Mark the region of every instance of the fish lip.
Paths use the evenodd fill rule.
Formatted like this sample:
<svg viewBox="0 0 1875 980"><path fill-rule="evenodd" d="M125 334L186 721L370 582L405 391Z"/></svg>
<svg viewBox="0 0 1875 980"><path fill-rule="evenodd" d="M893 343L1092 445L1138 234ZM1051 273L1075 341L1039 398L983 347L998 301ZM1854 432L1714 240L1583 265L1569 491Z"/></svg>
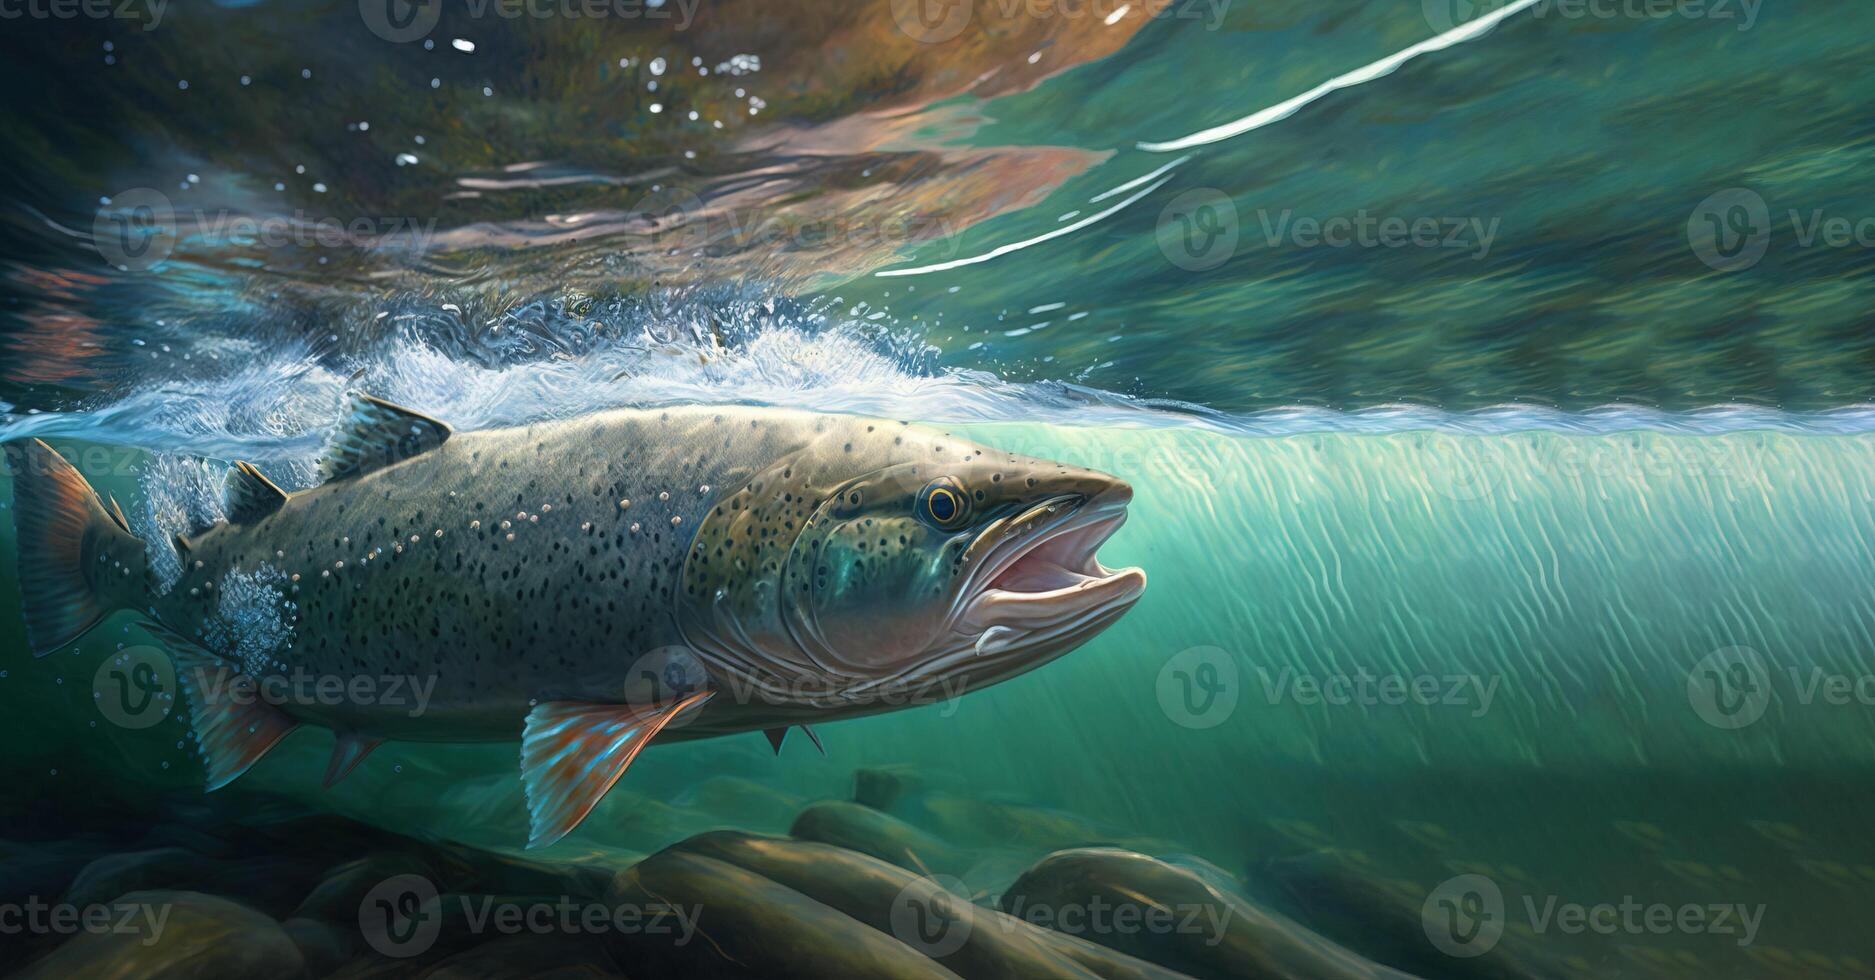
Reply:
<svg viewBox="0 0 1875 980"><path fill-rule="evenodd" d="M1146 582L1145 572L1135 567L1112 569L1099 562L1096 552L1126 522L1130 491L1094 496L1067 494L1049 498L985 530L966 552L978 565L959 595L952 630L974 640L976 655L1027 647L1076 632L1093 618L1108 621L1140 598Z"/></svg>

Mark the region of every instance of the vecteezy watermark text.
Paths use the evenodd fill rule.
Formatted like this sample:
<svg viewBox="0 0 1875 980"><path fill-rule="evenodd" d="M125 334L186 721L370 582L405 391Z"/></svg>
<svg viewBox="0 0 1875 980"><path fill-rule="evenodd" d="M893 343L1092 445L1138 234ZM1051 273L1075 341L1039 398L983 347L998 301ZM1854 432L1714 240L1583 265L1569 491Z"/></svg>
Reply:
<svg viewBox="0 0 1875 980"><path fill-rule="evenodd" d="M479 21L491 15L501 20L599 20L668 22L673 30L682 31L691 27L701 0L459 0L459 9L471 20ZM372 34L392 43L405 43L422 39L435 29L441 19L443 0L358 0L360 17Z"/></svg>
<svg viewBox="0 0 1875 980"><path fill-rule="evenodd" d="M1273 674L1265 668L1258 668L1266 702L1272 706L1287 701L1302 705L1355 706L1460 706L1468 708L1473 717L1480 717L1488 711L1501 679L1495 676L1487 678L1467 673L1405 675L1357 668L1353 673L1314 674L1285 666Z"/></svg>
<svg viewBox="0 0 1875 980"><path fill-rule="evenodd" d="M95 903L82 906L70 903L48 903L36 896L29 896L24 902L0 904L0 935L41 934L73 935L79 933L139 935L141 945L150 946L159 942L171 910L169 904L128 902Z"/></svg>
<svg viewBox="0 0 1875 980"><path fill-rule="evenodd" d="M1689 217L1686 228L1688 243L1700 261L1718 272L1735 272L1749 269L1760 263L1773 245L1778 225L1789 224L1789 242L1797 248L1875 249L1875 215L1848 215L1833 213L1821 208L1789 209L1775 218L1768 202L1756 192L1743 187L1721 190L1700 202Z"/></svg>
<svg viewBox="0 0 1875 980"><path fill-rule="evenodd" d="M439 939L445 920L473 935L546 935L615 934L672 935L676 944L686 944L695 936L704 907L657 902L648 904L595 902L564 895L527 902L503 901L487 895L441 895L434 882L418 874L405 874L387 878L364 895L359 904L358 923L365 941L377 952L393 958L408 958L427 952ZM445 902L458 906L453 914L446 914Z"/></svg>
<svg viewBox="0 0 1875 980"><path fill-rule="evenodd" d="M1349 214L1325 216L1300 215L1293 209L1264 209L1257 209L1252 227L1260 233L1265 248L1336 249L1439 249L1465 252L1473 260L1487 259L1501 228L1502 218L1485 216L1377 214L1363 208ZM1160 251L1174 266L1190 271L1205 271L1223 264L1236 254L1246 231L1232 198L1213 188L1197 188L1177 194L1161 211L1155 232Z"/></svg>
<svg viewBox="0 0 1875 980"><path fill-rule="evenodd" d="M419 253L426 250L434 235L437 219L399 216L318 216L298 208L290 214L256 216L224 210L191 209L179 212L167 196L150 188L137 188L109 197L97 212L93 225L93 244L107 263L123 271L147 271L161 267L184 237L194 242L274 249L293 247L306 249L367 248L393 242Z"/></svg>
<svg viewBox="0 0 1875 980"><path fill-rule="evenodd" d="M192 669L188 675L192 680L190 694L204 705L232 704L245 706L260 703L278 706L377 706L401 709L412 719L425 714L438 678L434 675L397 674L344 676L313 673L302 668L255 677L226 667Z"/></svg>
<svg viewBox="0 0 1875 980"><path fill-rule="evenodd" d="M1143 0L889 0L894 21L903 34L920 43L937 44L954 39L976 20L980 10L985 17L1004 24L1021 18L1036 20L1096 20L1111 28L1130 17L1199 22L1204 31L1218 30L1232 0L1171 0L1155 9Z"/></svg>
<svg viewBox="0 0 1875 980"><path fill-rule="evenodd" d="M1419 217L1379 216L1360 208L1355 214L1325 218L1299 217L1287 209L1275 213L1259 208L1258 215L1266 246L1274 248L1286 243L1302 248L1411 248L1467 250L1480 261L1488 256L1501 224L1501 219L1472 216Z"/></svg>
<svg viewBox="0 0 1875 980"><path fill-rule="evenodd" d="M0 21L33 20L111 19L141 21L143 31L154 31L160 24L168 6L168 0L0 0Z"/></svg>
<svg viewBox="0 0 1875 980"><path fill-rule="evenodd" d="M1751 29L1757 21L1762 0L1543 0L1524 15L1532 19L1550 18L1575 21L1656 21L1672 19L1737 22L1736 30L1743 32ZM1440 33L1507 7L1513 0L1422 0L1422 11L1428 24Z"/></svg>
<svg viewBox="0 0 1875 980"><path fill-rule="evenodd" d="M1615 936L1704 935L1726 937L1742 948L1754 942L1767 908L1764 904L1729 903L1681 903L1650 901L1626 894L1613 901L1584 902L1567 900L1555 895L1524 895L1516 907L1531 932ZM1465 959L1486 954L1500 942L1512 910L1496 882L1485 874L1464 874L1443 881L1429 893L1421 908L1422 926L1431 945L1448 955Z"/></svg>

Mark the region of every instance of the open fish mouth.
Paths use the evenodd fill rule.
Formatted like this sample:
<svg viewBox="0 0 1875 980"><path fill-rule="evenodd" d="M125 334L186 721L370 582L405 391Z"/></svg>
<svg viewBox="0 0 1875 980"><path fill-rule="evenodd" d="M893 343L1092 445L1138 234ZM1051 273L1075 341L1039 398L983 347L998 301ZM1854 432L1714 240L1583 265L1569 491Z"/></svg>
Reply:
<svg viewBox="0 0 1875 980"><path fill-rule="evenodd" d="M1051 498L987 527L966 552L965 560L978 566L963 590L955 629L974 638L975 654L986 655L1077 635L1110 621L1139 598L1147 582L1144 571L1136 567L1109 569L1097 559L1098 548L1124 523L1131 492L1123 483L1092 498L1072 493Z"/></svg>

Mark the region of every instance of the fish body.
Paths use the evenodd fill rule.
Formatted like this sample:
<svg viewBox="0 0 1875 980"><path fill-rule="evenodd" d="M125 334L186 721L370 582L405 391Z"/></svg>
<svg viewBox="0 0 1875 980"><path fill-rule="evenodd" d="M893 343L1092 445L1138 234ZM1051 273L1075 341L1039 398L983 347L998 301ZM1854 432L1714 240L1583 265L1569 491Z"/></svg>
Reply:
<svg viewBox="0 0 1875 980"><path fill-rule="evenodd" d="M1080 644L1124 613L1144 588L1143 572L1104 568L1093 553L1123 520L1130 488L1100 472L1001 452L906 422L735 405L627 410L511 428L454 434L444 423L374 399L361 399L326 460L322 485L288 495L244 462L229 474L229 520L177 541L183 572L165 588L150 581L143 542L43 443L12 443L29 633L36 652L66 643L118 606L147 610L176 660L214 788L236 777L300 723L339 734L327 780L337 780L384 739L455 742L520 739L537 845L569 831L647 742L764 730L776 745L788 726L848 718L951 696L1028 671Z"/></svg>

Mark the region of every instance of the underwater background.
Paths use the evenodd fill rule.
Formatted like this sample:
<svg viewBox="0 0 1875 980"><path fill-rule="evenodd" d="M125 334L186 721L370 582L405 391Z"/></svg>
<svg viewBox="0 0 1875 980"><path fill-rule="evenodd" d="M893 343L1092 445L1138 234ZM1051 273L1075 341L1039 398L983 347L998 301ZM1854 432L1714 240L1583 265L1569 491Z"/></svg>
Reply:
<svg viewBox="0 0 1875 980"><path fill-rule="evenodd" d="M44 438L118 500L162 571L170 535L217 516L228 462L251 460L288 490L308 487L350 392L367 392L472 430L631 406L739 401L914 419L1002 448L1108 470L1134 485L1131 515L1102 558L1147 569L1147 593L1116 625L1051 666L960 699L822 727L775 752L756 734L653 747L566 842L527 853L516 746L386 744L335 788L320 786L331 736L300 731L234 784L209 796L184 711L113 707L129 665L159 643L125 613L43 660L26 650L12 520L0 520L0 775L0 967L33 975L972 976L1858 977L1875 975L1864 910L1875 897L1875 331L1870 330L1875 7L1847 2L1118 0L486 2L45 3L0 8L0 438ZM361 916L377 885L413 873L443 891L525 906L544 896L699 906L697 941L615 929L504 933L447 919L429 943L388 956ZM130 896L175 910L163 937L7 928L30 900L81 906ZM989 914L1099 903L1193 911L1194 928L1010 927ZM901 887L961 930L906 931ZM807 847L706 832L791 836Z"/></svg>

